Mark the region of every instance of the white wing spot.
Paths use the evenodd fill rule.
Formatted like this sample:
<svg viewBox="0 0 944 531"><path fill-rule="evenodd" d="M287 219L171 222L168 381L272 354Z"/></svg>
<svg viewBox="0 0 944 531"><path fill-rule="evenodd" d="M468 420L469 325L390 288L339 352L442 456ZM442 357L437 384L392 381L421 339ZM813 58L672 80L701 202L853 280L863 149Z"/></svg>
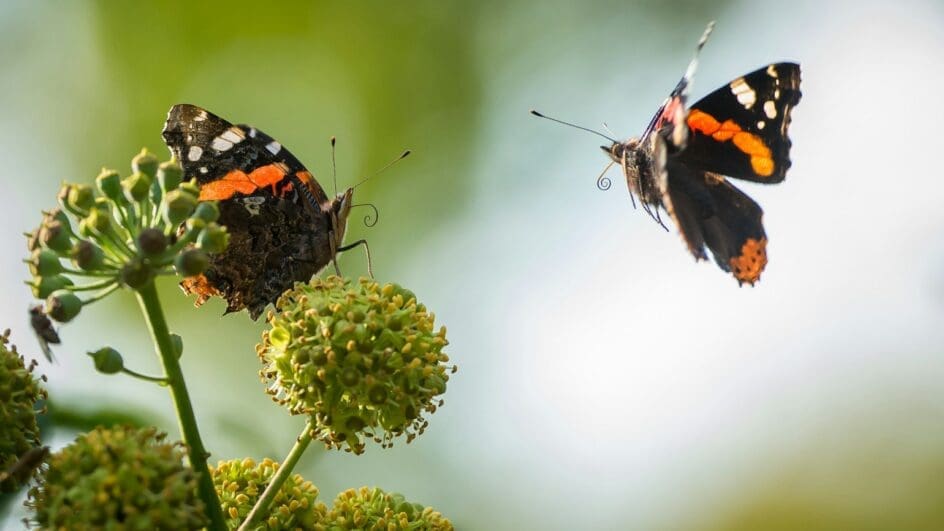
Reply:
<svg viewBox="0 0 944 531"><path fill-rule="evenodd" d="M200 147L195 145L190 147L186 158L190 161L198 161L201 157L203 153L203 149Z"/></svg>
<svg viewBox="0 0 944 531"><path fill-rule="evenodd" d="M205 121L207 118L207 113L205 110L201 110L195 117L194 115L194 121L201 122L201 121Z"/></svg>
<svg viewBox="0 0 944 531"><path fill-rule="evenodd" d="M249 137L254 138L257 136L257 130L254 128L250 128L249 133Z"/></svg>
<svg viewBox="0 0 944 531"><path fill-rule="evenodd" d="M777 87L774 91L774 98L775 100L779 100L780 96L780 89L778 88Z"/></svg>
<svg viewBox="0 0 944 531"><path fill-rule="evenodd" d="M756 101L756 93L746 82L743 77L735 80L730 83L730 87L732 92L736 97L739 103L747 109L750 109Z"/></svg>
<svg viewBox="0 0 944 531"><path fill-rule="evenodd" d="M242 131L235 127L231 127L225 131L219 137L234 144L241 142L245 137Z"/></svg>
<svg viewBox="0 0 944 531"><path fill-rule="evenodd" d="M273 155L278 154L281 149L281 145L276 141L273 140L273 141L269 143L265 146L268 151L273 154Z"/></svg>
<svg viewBox="0 0 944 531"><path fill-rule="evenodd" d="M763 108L766 115L769 119L774 119L777 115L777 110L774 101L769 100L764 103Z"/></svg>
<svg viewBox="0 0 944 531"><path fill-rule="evenodd" d="M766 72L771 78L777 78L778 74L774 64L772 64L767 67Z"/></svg>
<svg viewBox="0 0 944 531"><path fill-rule="evenodd" d="M219 136L212 141L211 146L214 150L222 152L223 151L227 151L233 147L233 143Z"/></svg>
<svg viewBox="0 0 944 531"><path fill-rule="evenodd" d="M765 122L763 121L758 121L756 125L759 130L763 130L765 126Z"/></svg>
<svg viewBox="0 0 944 531"><path fill-rule="evenodd" d="M246 197L241 200L244 207L251 216L255 216L259 214L260 207L265 201L265 197Z"/></svg>
<svg viewBox="0 0 944 531"><path fill-rule="evenodd" d="M201 174L205 174L208 172L208 168L204 166L205 167L200 167L199 170Z"/></svg>

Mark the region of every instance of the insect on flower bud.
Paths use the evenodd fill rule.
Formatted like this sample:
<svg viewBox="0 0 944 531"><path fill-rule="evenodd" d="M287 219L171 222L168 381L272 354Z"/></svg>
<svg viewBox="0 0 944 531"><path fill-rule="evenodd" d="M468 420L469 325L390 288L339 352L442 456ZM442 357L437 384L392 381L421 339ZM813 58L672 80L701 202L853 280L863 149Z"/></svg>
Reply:
<svg viewBox="0 0 944 531"><path fill-rule="evenodd" d="M82 307L82 302L80 298L70 291L64 289L60 289L49 295L46 301L47 313L51 318L59 322L64 323L68 322L75 318L79 313Z"/></svg>

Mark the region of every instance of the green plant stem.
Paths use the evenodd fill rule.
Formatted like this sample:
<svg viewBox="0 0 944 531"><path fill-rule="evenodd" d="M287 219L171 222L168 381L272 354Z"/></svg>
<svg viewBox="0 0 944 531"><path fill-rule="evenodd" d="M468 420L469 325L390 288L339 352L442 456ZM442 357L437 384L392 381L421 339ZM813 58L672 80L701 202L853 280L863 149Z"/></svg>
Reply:
<svg viewBox="0 0 944 531"><path fill-rule="evenodd" d="M298 461L311 442L311 434L313 427L310 420L298 437L295 444L280 466L263 493L237 531L247 531L268 514L271 505L281 487L290 475Z"/></svg>
<svg viewBox="0 0 944 531"><path fill-rule="evenodd" d="M133 377L141 380L159 384L160 385L168 385L168 380L164 377L159 377L149 376L132 370L127 368L122 368L121 372Z"/></svg>
<svg viewBox="0 0 944 531"><path fill-rule="evenodd" d="M208 454L203 445L190 399L172 340L158 296L154 282L149 282L146 286L137 291L137 298L144 314L154 342L156 351L161 360L177 413L182 439L187 446L190 463L198 478L198 492L206 507L206 512L210 522L208 529L225 531L226 527L220 503L214 487L207 463Z"/></svg>

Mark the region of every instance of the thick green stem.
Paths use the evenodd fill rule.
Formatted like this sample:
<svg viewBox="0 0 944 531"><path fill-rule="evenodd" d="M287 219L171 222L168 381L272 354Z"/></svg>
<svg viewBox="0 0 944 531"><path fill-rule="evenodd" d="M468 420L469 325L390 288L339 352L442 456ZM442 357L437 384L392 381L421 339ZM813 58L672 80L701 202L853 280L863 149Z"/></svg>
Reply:
<svg viewBox="0 0 944 531"><path fill-rule="evenodd" d="M137 297L150 329L156 350L162 362L168 386L171 392L178 418L183 442L187 445L190 463L198 479L198 492L206 507L206 512L210 522L208 529L225 531L226 527L220 503L212 482L207 463L208 454L201 439L190 399L176 354L175 348L164 316L154 283L151 283L137 291Z"/></svg>
<svg viewBox="0 0 944 531"><path fill-rule="evenodd" d="M263 493L237 531L247 531L268 514L271 505L281 487L291 474L298 461L309 445L312 439L311 435L313 427L310 420L297 439L294 445Z"/></svg>

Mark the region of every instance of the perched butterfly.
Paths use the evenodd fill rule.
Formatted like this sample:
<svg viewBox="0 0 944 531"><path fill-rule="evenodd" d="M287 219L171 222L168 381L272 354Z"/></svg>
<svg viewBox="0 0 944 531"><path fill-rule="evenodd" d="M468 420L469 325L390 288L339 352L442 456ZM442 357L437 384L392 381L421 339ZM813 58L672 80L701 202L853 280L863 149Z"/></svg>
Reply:
<svg viewBox="0 0 944 531"><path fill-rule="evenodd" d="M202 275L184 280L182 287L188 293L196 293L198 306L214 295L222 296L228 303L227 313L247 309L252 319L257 319L267 304L272 303L297 281L306 282L331 262L337 270L336 254L360 245L367 247L365 239L344 246L343 241L352 204L353 186L331 199L303 164L277 141L254 127L233 124L197 106L179 103L170 109L162 135L165 142L183 167L186 178L195 178L200 187L200 200L218 200L220 211L219 223L227 228L231 241L224 252L214 256L207 271Z"/></svg>
<svg viewBox="0 0 944 531"><path fill-rule="evenodd" d="M711 22L697 45L696 53L685 74L659 109L641 136L621 142L605 137L613 143L602 148L623 170L631 196L638 197L643 208L661 224L659 209L665 210L674 222L690 251L697 260L707 259L706 246L721 270L732 273L739 284L757 282L767 263L767 239L762 222L762 210L758 204L724 177L769 184L782 182L790 165L789 152L791 145L787 132L793 107L800 101L800 66L794 63L774 63L738 78L687 107L688 90L697 66L697 56L714 27ZM597 184L604 189L609 188L609 181L602 174ZM549 118L533 110L536 116Z"/></svg>

